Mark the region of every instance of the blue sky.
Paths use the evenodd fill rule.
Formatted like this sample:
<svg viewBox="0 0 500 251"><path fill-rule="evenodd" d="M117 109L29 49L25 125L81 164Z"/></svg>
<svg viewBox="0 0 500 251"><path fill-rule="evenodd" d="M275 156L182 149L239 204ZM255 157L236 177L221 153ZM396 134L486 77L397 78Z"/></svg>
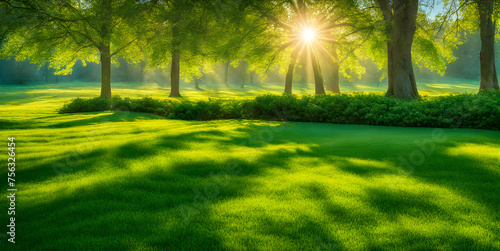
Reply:
<svg viewBox="0 0 500 251"><path fill-rule="evenodd" d="M442 12L443 4L443 2L441 1L435 1L435 2L434 6L430 6L428 7L433 7L431 11L430 9L430 15L433 17L439 13L440 12Z"/></svg>

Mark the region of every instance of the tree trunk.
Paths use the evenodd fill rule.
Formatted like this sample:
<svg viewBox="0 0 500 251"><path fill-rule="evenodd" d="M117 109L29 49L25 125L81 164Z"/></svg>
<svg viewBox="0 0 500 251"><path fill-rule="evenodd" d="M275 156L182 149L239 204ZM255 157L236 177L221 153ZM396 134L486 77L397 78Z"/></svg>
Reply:
<svg viewBox="0 0 500 251"><path fill-rule="evenodd" d="M229 86L228 83L228 74L230 62L230 60L227 60L225 64L224 77L223 81L225 86L227 87Z"/></svg>
<svg viewBox="0 0 500 251"><path fill-rule="evenodd" d="M335 64L334 65L332 71L332 79L330 83L331 87L330 91L333 93L340 93L340 89L339 84L340 80L339 73L339 64L337 63Z"/></svg>
<svg viewBox="0 0 500 251"><path fill-rule="evenodd" d="M140 64L140 82L143 83L145 82L144 71L146 64L144 61L141 61Z"/></svg>
<svg viewBox="0 0 500 251"><path fill-rule="evenodd" d="M481 40L480 63L480 72L481 76L480 85L480 90L487 89L498 89L498 80L496 75L495 58L494 49L495 43L494 39L495 33L495 27L492 18L493 14L494 0L483 0L478 2L478 6L480 18L480 34Z"/></svg>
<svg viewBox="0 0 500 251"><path fill-rule="evenodd" d="M181 97L180 92L179 84L180 80L180 52L178 49L174 49L172 53L171 72L171 91L169 97Z"/></svg>
<svg viewBox="0 0 500 251"><path fill-rule="evenodd" d="M493 80L494 80L493 84L493 88L496 90L500 90L499 84L496 71L496 64L494 59L493 66Z"/></svg>
<svg viewBox="0 0 500 251"><path fill-rule="evenodd" d="M322 95L326 94L325 91L324 86L324 82L320 66L317 58L314 52L311 52L311 58L314 76L315 84L315 95Z"/></svg>
<svg viewBox="0 0 500 251"><path fill-rule="evenodd" d="M285 80L285 90L284 92L291 95L292 93L293 74L295 65L299 54L299 49L297 48L295 48L292 53L291 58L291 60L289 64Z"/></svg>
<svg viewBox="0 0 500 251"><path fill-rule="evenodd" d="M387 78L388 80L388 88L386 96L393 96L393 60L392 43L391 43L393 31L393 15L391 3L387 0L377 0L379 7L383 14L385 22L385 34L387 39L386 48L387 52L388 74Z"/></svg>
<svg viewBox="0 0 500 251"><path fill-rule="evenodd" d="M111 98L111 85L110 81L111 75L111 60L110 47L109 45L105 45L100 47L101 61L101 93L100 97L103 98Z"/></svg>
<svg viewBox="0 0 500 251"><path fill-rule="evenodd" d="M393 74L394 70L393 69L393 55L392 44L389 40L386 45L387 49L388 69L388 77L387 75L388 81L388 89L385 95L385 96L390 97L388 96L393 96L394 84L393 86L394 81ZM392 35L392 30L391 33Z"/></svg>
<svg viewBox="0 0 500 251"><path fill-rule="evenodd" d="M335 93L340 93L339 80L340 82L339 73L339 63L337 51L337 46L333 44L332 49L332 53L333 59L332 63L331 76L332 79L326 83L326 87L327 91Z"/></svg>
<svg viewBox="0 0 500 251"><path fill-rule="evenodd" d="M196 90L205 91L203 89L199 87L199 78L195 78L194 81L195 88Z"/></svg>
<svg viewBox="0 0 500 251"><path fill-rule="evenodd" d="M389 42L387 43L388 49L388 78L389 84L386 96L393 96L397 98L418 98L419 96L412 64L411 50L414 36L416 29L416 20L418 12L418 0L394 0L392 4L392 11L393 15L391 24L388 28ZM384 12L387 25L387 16Z"/></svg>
<svg viewBox="0 0 500 251"><path fill-rule="evenodd" d="M17 68L16 69L16 78L17 84L23 84L22 74L23 75L21 72L20 61L17 61L16 64Z"/></svg>
<svg viewBox="0 0 500 251"><path fill-rule="evenodd" d="M99 20L101 23L100 32L101 38L104 42L101 43L99 49L101 56L101 98L111 98L111 57L110 44L112 28L112 4L110 0L105 0L100 3L102 10L99 14Z"/></svg>
<svg viewBox="0 0 500 251"><path fill-rule="evenodd" d="M179 34L178 30L175 26L172 30L173 39L172 42L172 46L171 71L170 75L171 85L171 91L169 97L181 97L180 92L180 56L179 45L180 47Z"/></svg>

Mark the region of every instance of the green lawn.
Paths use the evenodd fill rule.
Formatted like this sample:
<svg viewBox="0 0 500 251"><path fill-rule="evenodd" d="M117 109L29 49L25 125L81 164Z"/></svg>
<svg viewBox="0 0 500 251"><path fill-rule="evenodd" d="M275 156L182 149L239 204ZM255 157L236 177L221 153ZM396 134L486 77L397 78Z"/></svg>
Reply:
<svg viewBox="0 0 500 251"><path fill-rule="evenodd" d="M84 250L245 249L287 250L388 249L500 249L500 131L461 129L409 128L235 120L202 122L171 120L144 113L114 112L59 114L55 111L67 100L76 97L91 97L99 94L99 83L60 83L0 86L0 138L5 144L0 150L3 166L0 170L0 197L0 223L7 226L7 136L16 136L16 178L18 191L16 201L16 244L5 243L6 226L0 232L0 250ZM113 83L114 94L133 97L145 96L168 97L168 86ZM475 92L479 83L454 81L439 83L422 83L421 94L438 95L449 92ZM263 92L256 87L250 87L245 90L233 89L199 92L187 87L182 94L187 98L223 97L249 97ZM366 87L371 91L383 91L385 87L373 84ZM360 87L353 84L342 88L348 91L359 91ZM281 87L277 85L269 88L271 92L280 91ZM304 85L301 92L312 92ZM415 140L425 143L422 149Z"/></svg>

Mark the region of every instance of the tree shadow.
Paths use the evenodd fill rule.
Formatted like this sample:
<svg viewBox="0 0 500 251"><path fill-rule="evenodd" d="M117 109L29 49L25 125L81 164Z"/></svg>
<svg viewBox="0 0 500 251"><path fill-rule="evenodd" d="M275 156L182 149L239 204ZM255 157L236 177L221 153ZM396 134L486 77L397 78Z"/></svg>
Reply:
<svg viewBox="0 0 500 251"><path fill-rule="evenodd" d="M33 124L28 121L20 121L6 120L0 119L0 129L5 130L24 129L29 129L34 128Z"/></svg>
<svg viewBox="0 0 500 251"><path fill-rule="evenodd" d="M25 206L21 210L24 216L19 222L19 232L27 233L19 238L20 246L31 247L36 243L40 249L82 248L81 243L85 243L86 248L128 249L142 245L149 248L184 249L220 249L224 248L217 224L211 215L210 205L241 196L238 191L246 190L249 182L242 180L232 183L220 191L216 196L208 197L205 193L206 186L212 182L210 175L189 175L200 167L196 165L190 166L179 165L171 169L152 168L148 173L135 176L131 175L115 179L105 180L63 195L57 195L51 200ZM221 170L219 162L205 162L203 166L213 172ZM182 204L194 212L187 216L182 210ZM70 239L60 238L62 232L64 236L75 236ZM196 190L202 194L197 199ZM39 226L51 226L43 229ZM174 170L185 170L178 173Z"/></svg>
<svg viewBox="0 0 500 251"><path fill-rule="evenodd" d="M77 114L65 114L64 117L70 119L72 116L81 117L81 115L93 116L88 118L72 120L53 124L47 124L42 127L49 128L63 128L79 126L83 126L115 122L130 122L147 120L156 119L161 119L163 118L156 115L146 113L128 112L114 111L110 111L111 114L103 115L99 112L92 112Z"/></svg>
<svg viewBox="0 0 500 251"><path fill-rule="evenodd" d="M255 140L255 144L241 146L242 151L250 147L273 148L252 158L244 154L222 159L204 159L196 156L167 163L154 163L144 166L144 172L134 172L127 167L128 161L138 161L164 153L189 150L192 145L219 144L222 151L249 141L250 134L257 134L267 127L256 123L232 130L237 133L207 128L201 128L194 132L162 135L150 144L137 140L98 150L88 155L83 165L65 181L67 185L75 181L96 175L104 177L88 184L70 187L74 190L54 194L52 199L23 205L19 212L24 216L19 218L19 247L29 249L36 245L41 249L81 249L83 244L88 249L232 249L227 243L229 238L238 238L224 231L226 225L215 205L245 198L261 185L259 179L264 178L275 179L272 171L295 172L290 165L297 157L308 160L321 159L329 161L331 168L368 180L395 170L370 164L372 160L396 166L400 163L388 161L393 155L405 154L405 150L394 149L389 145L390 150L377 152L377 156L358 163L349 160L364 154L351 151L358 143L343 148L346 142L335 144L320 143L315 145L291 141L287 136L289 131L277 132L272 140ZM425 214L435 215L451 222L460 221L429 199L405 191L363 187L368 206L385 217L379 218L368 211L353 210L335 199L323 185L311 182L300 187L307 198L319 206L328 223L300 211L286 220L272 216L264 210L252 218L252 228L256 229L256 235L240 239L244 248L259 249L266 245L255 241L262 236L270 236L276 243L268 247L272 248L309 249L345 249L350 247L345 245L337 234L326 228L325 224L332 224L359 230L361 237L372 238L372 229L385 222L396 222L399 216L420 217ZM486 170L482 164L470 157L457 157L451 164L442 169L436 169L433 164L442 159L450 159L445 150L457 144L452 142L442 146L409 176L423 183L438 185L465 196L493 210L500 206L494 194L484 195L485 191L493 186L488 182L498 182L499 176ZM387 244L374 241L362 246L368 249L406 248L437 249L442 241L450 248L491 248L486 244L460 233L443 236L432 237L402 229L395 232L396 238ZM49 180L57 174L45 163L26 170L20 170L19 174L26 182L26 186L40 186L39 182ZM100 169L103 164L122 165L123 170L116 170L116 174ZM291 143L300 146L291 151L284 146ZM303 168L312 172L317 167L312 164ZM463 173L452 176L457 170L457 164ZM284 198L280 203L294 203ZM483 181L489 181L483 186L476 186ZM495 226L490 226L491 231L497 230Z"/></svg>
<svg viewBox="0 0 500 251"><path fill-rule="evenodd" d="M314 183L310 183L302 187L304 192L310 196L317 204L321 205L323 211L330 221L337 224L346 225L354 225L358 228L363 228L376 226L379 223L375 216L366 212L355 211L344 206L334 201L332 197L328 195L327 191L325 187L319 184Z"/></svg>
<svg viewBox="0 0 500 251"><path fill-rule="evenodd" d="M30 168L16 168L15 172L18 177L22 177L22 184L27 185L51 180L57 177L61 178L65 175L70 174L76 174L80 172L94 172L98 170L93 164L103 157L106 153L105 149L99 149L79 155L78 153L68 152L61 154L59 159L42 161L42 163ZM2 170L1 174L6 176L6 170ZM17 162L23 164L23 159ZM57 182L57 179L52 181Z"/></svg>
<svg viewBox="0 0 500 251"><path fill-rule="evenodd" d="M380 212L385 214L393 220L397 219L397 217L403 215L413 217L417 217L431 214L440 216L440 219L447 218L451 218L447 212L431 202L427 199L422 198L422 196L399 190L379 189L372 188L366 190L368 201L369 204Z"/></svg>

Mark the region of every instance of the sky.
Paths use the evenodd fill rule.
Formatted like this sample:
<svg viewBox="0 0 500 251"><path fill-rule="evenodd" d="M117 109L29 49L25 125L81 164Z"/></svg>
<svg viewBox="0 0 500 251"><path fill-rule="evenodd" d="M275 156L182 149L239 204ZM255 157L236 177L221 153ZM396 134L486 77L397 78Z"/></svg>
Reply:
<svg viewBox="0 0 500 251"><path fill-rule="evenodd" d="M442 12L443 6L443 2L441 1L434 1L434 5L429 6L428 9L425 10L428 11L430 10L430 15L431 17L435 17L438 13ZM431 8L433 9L430 9Z"/></svg>

